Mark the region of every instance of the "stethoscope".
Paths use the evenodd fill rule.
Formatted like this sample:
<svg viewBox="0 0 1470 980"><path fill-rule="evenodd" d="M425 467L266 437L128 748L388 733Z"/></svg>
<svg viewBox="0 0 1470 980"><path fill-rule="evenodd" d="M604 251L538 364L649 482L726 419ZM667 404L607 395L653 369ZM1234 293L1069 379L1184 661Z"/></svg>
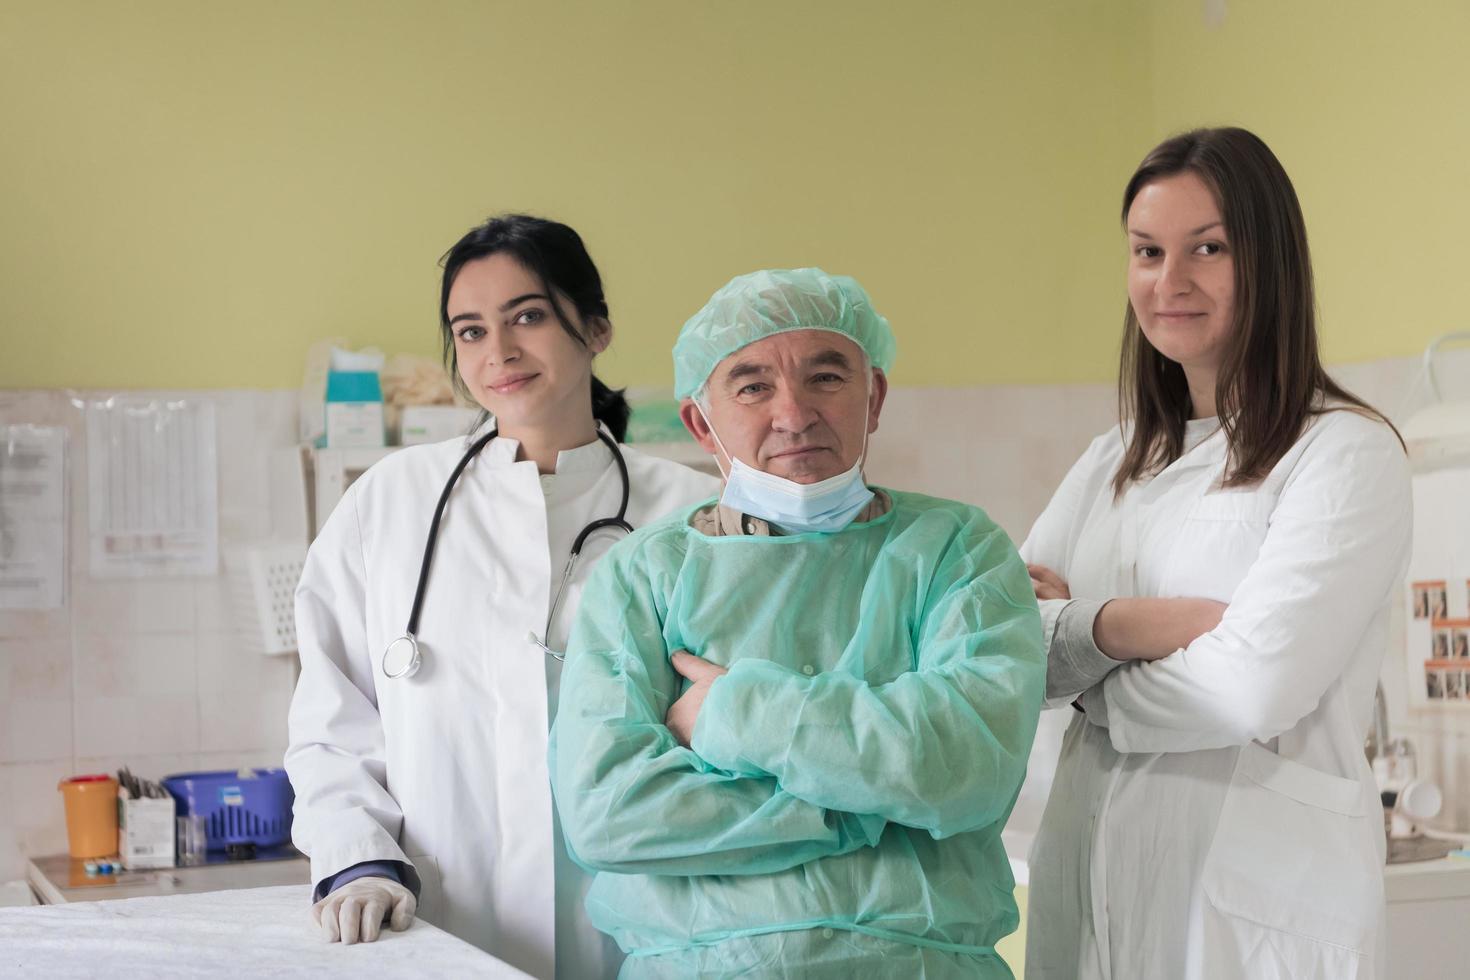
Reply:
<svg viewBox="0 0 1470 980"><path fill-rule="evenodd" d="M499 432L492 429L471 446L451 473L441 493L431 522L412 607L405 634L390 643L382 658L381 665L384 675L391 679L412 677L420 668L423 658L416 636L441 518L453 488L464 469ZM551 626L584 544L593 533L614 528L630 535L634 529L625 519L630 497L630 483L626 462L614 439L599 428L597 436L611 451L618 468L622 486L621 501L616 516L594 520L585 526L575 538L546 620L546 625L540 638L533 632L528 633L528 641L559 662L564 661L565 655L548 647Z"/></svg>

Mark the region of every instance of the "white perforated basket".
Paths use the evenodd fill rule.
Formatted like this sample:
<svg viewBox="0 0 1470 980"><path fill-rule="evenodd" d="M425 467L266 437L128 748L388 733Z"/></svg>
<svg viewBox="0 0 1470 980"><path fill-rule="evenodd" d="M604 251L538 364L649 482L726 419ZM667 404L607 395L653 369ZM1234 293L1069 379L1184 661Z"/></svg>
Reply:
<svg viewBox="0 0 1470 980"><path fill-rule="evenodd" d="M241 568L233 589L236 608L240 621L252 638L251 646L266 654L276 655L294 653L297 648L294 614L294 593L300 579L305 556L303 547L289 543L276 542L246 548L241 555Z"/></svg>

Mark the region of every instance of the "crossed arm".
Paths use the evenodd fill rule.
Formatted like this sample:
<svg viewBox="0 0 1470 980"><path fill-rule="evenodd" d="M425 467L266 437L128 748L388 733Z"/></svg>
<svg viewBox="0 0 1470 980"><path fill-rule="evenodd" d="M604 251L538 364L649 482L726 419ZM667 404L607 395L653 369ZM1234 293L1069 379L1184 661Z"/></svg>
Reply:
<svg viewBox="0 0 1470 980"><path fill-rule="evenodd" d="M1037 617L1023 568L1001 531L945 557L918 641L917 667L880 686L838 670L810 677L766 659L741 658L725 672L693 657L679 662L694 678L700 704L681 722L678 674L671 662L653 601L628 555L608 556L589 584L572 644L552 746L553 783L572 855L587 868L628 873L709 874L768 873L875 844L889 822L945 837L992 823L1004 813L1021 781L1035 726L1044 669Z"/></svg>

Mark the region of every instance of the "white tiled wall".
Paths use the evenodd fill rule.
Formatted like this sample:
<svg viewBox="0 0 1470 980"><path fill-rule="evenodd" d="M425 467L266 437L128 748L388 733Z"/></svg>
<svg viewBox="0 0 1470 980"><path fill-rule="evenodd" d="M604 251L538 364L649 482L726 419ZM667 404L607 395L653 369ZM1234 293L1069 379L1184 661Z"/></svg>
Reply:
<svg viewBox="0 0 1470 980"><path fill-rule="evenodd" d="M21 422L65 426L69 429L70 563L66 608L47 612L0 611L0 881L22 874L22 855L64 852L66 843L58 781L73 774L113 771L125 764L139 775L155 778L187 770L279 765L286 740L285 715L294 678L294 658L269 658L249 652L231 608L226 577L92 580L88 575L85 448L81 414L66 392L0 392L0 423ZM294 392L214 391L186 393L215 401L218 421L220 540L222 554L269 533L269 500L263 460L271 447L292 445L296 434Z"/></svg>
<svg viewBox="0 0 1470 980"><path fill-rule="evenodd" d="M1093 438L1116 418L1114 389L1108 385L1004 386L944 389L892 388L881 415L879 431L871 437L867 473L871 482L964 501L981 507L1019 543L1065 473Z"/></svg>
<svg viewBox="0 0 1470 980"><path fill-rule="evenodd" d="M156 777L184 769L278 765L286 740L285 717L295 670L292 659L248 654L231 610L226 577L126 581L89 579L86 566L85 454L78 412L62 392L0 392L0 420L66 425L71 429L72 503L70 596L64 611L0 614L0 880L20 875L22 854L59 852L66 847L58 781L68 775L129 765L140 775ZM871 481L976 503L1019 542L1076 456L1116 418L1114 388L1102 384L892 390L870 452ZM265 461L268 451L295 442L295 392L218 391L197 393L217 403L221 552L266 537L271 531ZM1387 654L1385 676L1395 733L1409 734L1419 748L1422 772L1446 785L1450 801L1442 824L1470 830L1470 715L1415 717L1407 713L1400 651ZM1414 390L1418 361L1399 359L1343 367L1336 376L1399 421L1423 402ZM1460 357L1448 376L1470 397L1470 358ZM1038 770L1053 764L1043 754L1032 762ZM1036 818L1018 808L1016 822Z"/></svg>

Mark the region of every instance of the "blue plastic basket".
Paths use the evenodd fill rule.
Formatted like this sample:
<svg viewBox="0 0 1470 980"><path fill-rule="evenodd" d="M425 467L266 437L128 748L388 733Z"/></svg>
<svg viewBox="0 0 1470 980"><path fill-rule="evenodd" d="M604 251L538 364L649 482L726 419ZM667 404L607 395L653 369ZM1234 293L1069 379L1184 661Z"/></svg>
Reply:
<svg viewBox="0 0 1470 980"><path fill-rule="evenodd" d="M162 785L175 797L177 815L182 816L199 815L206 819L208 850L215 851L250 845L261 848L278 846L289 841L294 794L284 769L253 769L249 778L240 778L241 770L212 771L176 774L165 778Z"/></svg>

